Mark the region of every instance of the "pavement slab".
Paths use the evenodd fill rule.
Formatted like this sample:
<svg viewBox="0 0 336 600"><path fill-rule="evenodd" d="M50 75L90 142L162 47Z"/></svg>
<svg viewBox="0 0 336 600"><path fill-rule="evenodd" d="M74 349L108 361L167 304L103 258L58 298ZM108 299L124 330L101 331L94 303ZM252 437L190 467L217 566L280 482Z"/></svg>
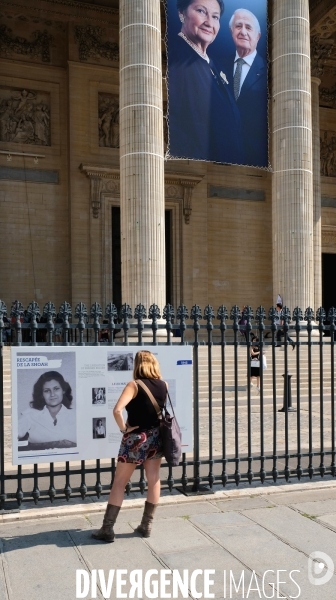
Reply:
<svg viewBox="0 0 336 600"><path fill-rule="evenodd" d="M194 528L188 519L179 518L160 520L155 523L151 536L147 541L150 548L158 554L164 552L185 551L192 548L204 548L205 550L213 545L206 535ZM134 529L138 526L138 522L130 524ZM213 513L217 515L218 513Z"/></svg>
<svg viewBox="0 0 336 600"><path fill-rule="evenodd" d="M313 490L310 491L304 488L304 489L298 492L284 493L279 494L275 492L272 495L272 502L279 505L281 504L285 505L289 505L300 504L304 502L315 502L327 500L334 500L336 503L336 488Z"/></svg>
<svg viewBox="0 0 336 600"><path fill-rule="evenodd" d="M334 576L331 581L320 587L310 584L308 578L308 560L305 554L285 543L276 536L259 525L243 514L232 512L228 512L217 515L202 515L192 517L192 522L205 532L246 565L250 570L254 570L260 576L269 570L273 571L273 582L278 590L287 597L298 597L298 584L301 590L301 597L305 600L326 600L329 594L331 599L334 593L336 580ZM272 514L274 509L262 509L265 514ZM291 573L296 583L290 578L290 573L295 570L299 572ZM277 574L280 570L279 585L277 582ZM257 511L249 511L249 516Z"/></svg>
<svg viewBox="0 0 336 600"><path fill-rule="evenodd" d="M75 528L81 525L84 520L80 522L76 519L59 529L56 523L44 528L36 524L18 532L13 528L12 532L7 531L2 540L3 553L5 564L5 575L3 579L6 583L10 600L33 600L37 598L48 598L48 600L63 600L67 598L71 599L74 595L74 585L76 569L81 569L85 568L69 534L69 529Z"/></svg>
<svg viewBox="0 0 336 600"><path fill-rule="evenodd" d="M336 494L333 499L327 500L323 500L319 501L319 500L309 502L297 503L293 504L297 510L303 513L316 516L320 516L328 514L336 513Z"/></svg>
<svg viewBox="0 0 336 600"><path fill-rule="evenodd" d="M320 516L322 517L318 517L317 521L323 525L325 525L336 531L336 512L335 514Z"/></svg>
<svg viewBox="0 0 336 600"><path fill-rule="evenodd" d="M248 518L253 522L257 523L268 531L272 533L287 544L308 555L317 550L327 553L336 564L336 534L317 523L311 518L295 511L288 507L275 507L271 510L259 509L252 511L248 511Z"/></svg>
<svg viewBox="0 0 336 600"><path fill-rule="evenodd" d="M249 510L259 508L264 508L274 506L272 497L269 498L264 496L250 496L245 498L229 499L221 501L216 502L216 506L221 512L232 511Z"/></svg>
<svg viewBox="0 0 336 600"><path fill-rule="evenodd" d="M75 504L60 506L58 511L48 512L47 506L22 512L25 518L17 521L3 521L0 525L0 600L75 600L76 568L91 575L101 570L106 580L113 570L127 570L126 583L122 591L129 597L130 583L128 578L130 571L140 570L143 577L151 568L159 572L166 569L188 570L189 576L197 569L215 570L212 592L217 600L229 598L237 600L246 597L252 599L272 597L272 582L278 591L274 597L296 597L302 600L335 600L336 576L330 571L330 581L322 586L313 586L308 580L308 554L313 551L324 551L336 565L336 509L332 513L335 494L335 480L325 481L323 489L312 482L274 487L269 485L250 487L230 491L216 486L214 494L198 497L164 494L156 513L151 537L145 540L134 531L142 516L144 497L135 496L127 499L115 526L116 542L109 544L94 540L91 536L93 530L101 526L105 502L85 503ZM85 598L103 600L103 586L99 583L96 596L89 591ZM116 596L115 580L109 597L114 600ZM244 591L237 586L244 573ZM230 573L237 587L230 590ZM202 592L202 578L198 578L197 589ZM314 506L319 516L310 519ZM224 570L226 574L226 596L224 592ZM297 570L301 573L292 573L295 584L290 577L290 572ZM70 515L62 516L64 510L71 511ZM252 577L251 592L246 595ZM263 592L263 576L268 569L272 571L265 575ZM196 597L189 593L191 600ZM144 594L143 600L150 598Z"/></svg>
<svg viewBox="0 0 336 600"><path fill-rule="evenodd" d="M200 554L198 549L193 549L181 552L164 553L160 556L170 569L178 569L181 573L183 569L187 569L191 572L197 569L203 569L215 570L215 574L211 576L215 582L210 592L214 593L216 598L223 598L224 586L224 571L226 572L225 587L226 587L227 597L230 597L230 571L234 579L231 578L231 589L234 594L235 590L233 580L238 588L239 580L244 572L245 593L247 591L249 583L251 582L252 572L243 564L224 549L216 544L215 546L208 548L202 556L201 567L200 564ZM251 591L248 597L253 599L261 597L255 592ZM271 596L271 587L266 588L266 593ZM257 577L259 587L262 587L261 579ZM202 591L200 586L198 592Z"/></svg>

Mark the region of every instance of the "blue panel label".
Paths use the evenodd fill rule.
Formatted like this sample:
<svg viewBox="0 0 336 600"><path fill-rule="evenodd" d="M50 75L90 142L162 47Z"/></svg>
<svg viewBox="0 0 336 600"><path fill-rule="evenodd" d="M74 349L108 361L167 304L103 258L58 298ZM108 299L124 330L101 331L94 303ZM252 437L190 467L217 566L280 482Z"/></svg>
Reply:
<svg viewBox="0 0 336 600"><path fill-rule="evenodd" d="M179 360L178 362L177 360L177 365L190 365L192 364L192 360Z"/></svg>

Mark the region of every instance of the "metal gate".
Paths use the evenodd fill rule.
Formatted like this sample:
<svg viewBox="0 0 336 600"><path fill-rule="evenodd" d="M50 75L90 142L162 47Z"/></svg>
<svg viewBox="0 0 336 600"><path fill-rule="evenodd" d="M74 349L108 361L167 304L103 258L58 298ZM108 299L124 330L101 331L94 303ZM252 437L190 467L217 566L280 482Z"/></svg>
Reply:
<svg viewBox="0 0 336 600"><path fill-rule="evenodd" d="M14 301L8 315L6 305L0 300L0 413L1 417L0 470L0 509L11 509L28 500L48 499L52 502L61 498L97 496L108 492L113 481L116 467L115 459L83 461L79 465L69 462L61 466L52 464L12 467L9 455L10 415L5 414L3 386L3 359L5 346L101 345L115 346L191 344L193 348L193 421L194 443L192 455L183 454L179 467L162 464L162 486L171 490L176 489L185 494L211 493L217 487L258 480L262 483L329 475L335 476L335 331L336 309L331 308L327 315L322 307L315 314L311 308L290 310L284 306L280 314L274 306L267 313L262 306L254 313L251 307L245 307L243 313L236 305L229 312L223 304L216 313L209 304L203 311L195 304L189 312L186 306L180 305L176 312L168 303L161 314L156 304L150 307L148 313L141 303L133 310L125 303L118 312L111 302L104 311L98 303L94 303L89 312L83 303L78 303L73 313L70 305L64 301L57 312L53 303L47 303L41 312L37 302L31 302L26 311L19 301ZM260 368L260 385L256 389L251 378L251 348L257 345L267 360L267 369ZM124 491L128 494L135 489L144 494L146 487L144 468L140 466ZM251 342L251 334L258 336L258 341Z"/></svg>

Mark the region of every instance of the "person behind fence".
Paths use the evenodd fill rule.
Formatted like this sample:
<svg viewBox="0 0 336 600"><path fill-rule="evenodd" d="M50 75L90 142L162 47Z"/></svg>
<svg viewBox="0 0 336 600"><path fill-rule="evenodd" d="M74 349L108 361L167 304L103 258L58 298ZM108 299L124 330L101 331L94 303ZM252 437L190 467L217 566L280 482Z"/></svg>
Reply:
<svg viewBox="0 0 336 600"><path fill-rule="evenodd" d="M282 319L281 320L281 315L282 305L279 303L277 303L276 308L278 315L276 319L275 318L275 323L277 326L277 347L281 347L281 337L285 336L284 330L280 328L282 327L284 323ZM287 338L288 342L292 345L292 350L296 349L295 348L295 344L293 340L289 336L287 332Z"/></svg>
<svg viewBox="0 0 336 600"><path fill-rule="evenodd" d="M246 313L247 305L244 305L241 312L242 312L242 316L240 320L238 322L240 326L241 326L239 330L242 337L245 338L246 343L248 339L246 327L248 322L246 315Z"/></svg>
<svg viewBox="0 0 336 600"><path fill-rule="evenodd" d="M69 384L58 371L49 371L41 375L34 385L33 392L33 398L28 409L23 410L19 415L18 424L18 434L19 440L25 439L28 443L28 449L65 448L76 446L76 416L75 411L72 407L73 396L72 395L72 390Z"/></svg>
<svg viewBox="0 0 336 600"><path fill-rule="evenodd" d="M254 385L252 380L255 378L257 379L257 390L260 391L260 356L259 339L255 336L253 336L251 341L252 343L250 350L251 364L251 372L250 383L253 388Z"/></svg>
<svg viewBox="0 0 336 600"><path fill-rule="evenodd" d="M148 487L147 497L141 523L136 530L144 537L150 537L153 518L160 496L160 468L162 456L162 444L159 432L159 422L156 410L147 394L137 380L148 387L162 410L166 400L168 385L161 377L160 366L155 356L150 351L140 351L135 355L133 374L134 380L128 383L124 389L113 411L114 417L120 430L123 435L118 455L118 461L114 480L101 529L91 535L96 539L110 542L114 541L115 536L113 528L119 513L124 497L125 487L131 478L137 465L144 465ZM127 419L126 424L123 417L123 408L127 413Z"/></svg>

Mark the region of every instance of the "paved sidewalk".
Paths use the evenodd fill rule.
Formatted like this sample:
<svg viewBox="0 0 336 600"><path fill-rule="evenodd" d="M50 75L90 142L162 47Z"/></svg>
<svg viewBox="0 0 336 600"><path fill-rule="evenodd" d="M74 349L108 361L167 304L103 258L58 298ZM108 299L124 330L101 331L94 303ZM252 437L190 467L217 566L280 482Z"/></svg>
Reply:
<svg viewBox="0 0 336 600"><path fill-rule="evenodd" d="M191 498L177 493L164 493L156 517L152 535L149 539L140 538L134 531L141 517L144 498L134 493L124 504L115 528L117 536L114 544L97 542L91 538L91 531L101 524L104 503L89 499L83 503L72 502L55 506L43 502L37 509L25 504L20 512L0 515L1 552L0 557L0 600L74 600L76 596L76 570L85 571L94 577L97 569L105 572L97 575L99 585L80 597L102 599L110 570L128 570L119 576L127 582L120 590L125 596L118 595L114 579L110 595L105 593L105 598L130 597L130 570L142 570L143 585L150 569L158 570L158 575L152 575L152 587L137 598L164 597L162 592L155 593L155 580L164 575L162 570L188 570L189 598L201 597L232 598L300 598L304 600L334 600L336 596L336 572L325 585L317 586L308 581L308 557L313 552L320 551L330 556L329 567L333 569L332 562L336 565L336 480L329 479L291 483L242 485L237 489L223 490L219 485L213 495ZM196 569L216 571L208 577L215 582L209 589L215 596L204 596L204 572L197 576ZM314 570L316 578L325 576L329 569L321 563L326 559L317 557ZM244 592L237 586L244 572ZM173 594L173 585L167 585L166 592ZM224 571L226 575L226 596L224 592ZM184 598L180 590L177 598ZM80 582L84 586L84 574ZM272 582L277 590L273 593ZM230 572L232 591L230 595Z"/></svg>

